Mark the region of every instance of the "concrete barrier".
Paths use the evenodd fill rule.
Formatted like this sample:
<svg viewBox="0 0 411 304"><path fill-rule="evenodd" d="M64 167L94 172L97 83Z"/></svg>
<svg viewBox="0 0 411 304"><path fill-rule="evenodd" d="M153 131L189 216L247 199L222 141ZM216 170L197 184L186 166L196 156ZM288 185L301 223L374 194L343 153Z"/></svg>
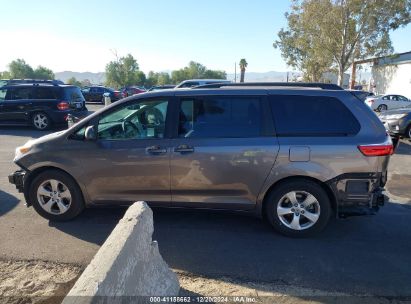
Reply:
<svg viewBox="0 0 411 304"><path fill-rule="evenodd" d="M153 225L152 211L145 202L135 202L128 210L73 287L64 300L63 304L84 303L94 303L107 301L107 297L111 297L109 302L121 302L122 297L157 296L178 296L179 286L177 275L171 271L159 253L157 242L152 241Z"/></svg>

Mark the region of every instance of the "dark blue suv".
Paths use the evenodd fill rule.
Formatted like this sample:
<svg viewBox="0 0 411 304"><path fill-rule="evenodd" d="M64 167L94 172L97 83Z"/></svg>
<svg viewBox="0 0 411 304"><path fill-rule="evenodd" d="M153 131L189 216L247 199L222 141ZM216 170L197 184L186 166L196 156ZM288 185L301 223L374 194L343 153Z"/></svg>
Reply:
<svg viewBox="0 0 411 304"><path fill-rule="evenodd" d="M85 100L79 88L75 86L44 83L34 83L30 84L9 84L0 88L0 125L30 125L39 130L45 130L58 125L67 125L66 119L68 114L72 114L78 117L87 115L87 109L85 106Z"/></svg>

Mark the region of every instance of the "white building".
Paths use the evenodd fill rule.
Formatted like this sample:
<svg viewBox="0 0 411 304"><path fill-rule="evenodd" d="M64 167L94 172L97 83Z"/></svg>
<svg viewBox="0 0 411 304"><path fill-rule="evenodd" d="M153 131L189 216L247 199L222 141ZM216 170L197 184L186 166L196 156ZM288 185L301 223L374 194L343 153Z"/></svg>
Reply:
<svg viewBox="0 0 411 304"><path fill-rule="evenodd" d="M375 94L396 94L406 96L407 98L411 98L411 52L408 52L375 59L372 66L371 89Z"/></svg>

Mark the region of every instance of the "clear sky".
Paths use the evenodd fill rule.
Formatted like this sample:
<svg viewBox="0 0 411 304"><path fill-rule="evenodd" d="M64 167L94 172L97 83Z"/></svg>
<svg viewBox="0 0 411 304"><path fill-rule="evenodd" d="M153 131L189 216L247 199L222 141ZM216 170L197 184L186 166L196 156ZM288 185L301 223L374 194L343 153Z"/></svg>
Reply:
<svg viewBox="0 0 411 304"><path fill-rule="evenodd" d="M271 46L280 28L286 26L284 14L290 7L289 0L207 0L203 1L183 0L97 0L73 0L69 1L41 0L25 0L18 1L0 0L0 71L7 69L8 63L17 58L23 58L32 66L43 65L57 72L68 70L80 72L97 72L104 71L106 63L114 59L113 49L121 56L130 53L137 59L141 69L146 73L151 70L160 71L182 68L191 60L199 62L211 69L225 70L229 73L234 72L234 63L245 57L249 63L248 70L253 72L286 71L287 67L278 51ZM411 25L392 33L392 39L396 52L411 51Z"/></svg>

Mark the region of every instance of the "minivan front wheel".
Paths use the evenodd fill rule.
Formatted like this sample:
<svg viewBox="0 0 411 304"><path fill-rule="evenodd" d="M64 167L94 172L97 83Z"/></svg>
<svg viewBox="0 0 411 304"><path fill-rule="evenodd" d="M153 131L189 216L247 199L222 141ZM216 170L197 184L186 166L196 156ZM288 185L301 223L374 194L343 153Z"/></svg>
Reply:
<svg viewBox="0 0 411 304"><path fill-rule="evenodd" d="M386 111L388 109L387 105L383 104L381 105L379 105L377 109L379 112L384 111Z"/></svg>
<svg viewBox="0 0 411 304"><path fill-rule="evenodd" d="M49 170L41 173L33 179L29 192L29 196L30 202L37 212L44 218L55 221L64 221L69 220L77 216L84 208L84 204L80 189L74 180L66 173L56 170Z"/></svg>
<svg viewBox="0 0 411 304"><path fill-rule="evenodd" d="M269 221L274 228L281 233L287 236L296 237L303 237L311 235L321 231L327 224L330 217L331 211L330 201L327 194L320 185L308 180L298 180L281 184L272 191L267 198L266 205L266 214Z"/></svg>
<svg viewBox="0 0 411 304"><path fill-rule="evenodd" d="M38 130L45 130L49 129L51 125L51 121L48 115L42 112L37 112L32 115L31 120L33 127L37 129Z"/></svg>

